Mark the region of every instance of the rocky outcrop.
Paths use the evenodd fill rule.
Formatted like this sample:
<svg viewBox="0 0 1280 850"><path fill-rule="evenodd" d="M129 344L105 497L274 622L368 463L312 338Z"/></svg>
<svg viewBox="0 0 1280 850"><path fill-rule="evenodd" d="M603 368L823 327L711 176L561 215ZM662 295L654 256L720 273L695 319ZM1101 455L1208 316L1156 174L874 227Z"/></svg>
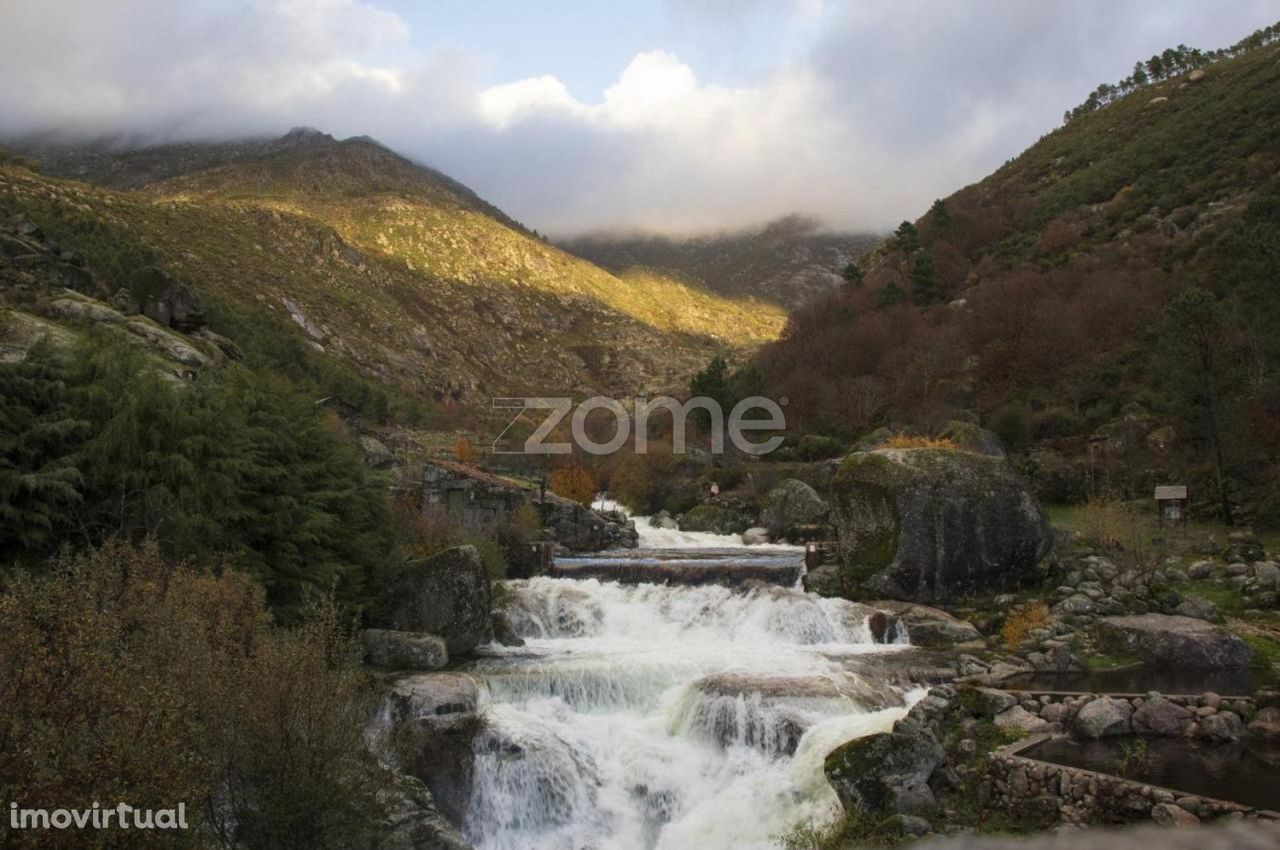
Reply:
<svg viewBox="0 0 1280 850"><path fill-rule="evenodd" d="M472 850L471 846L440 812L427 786L415 777L397 773L378 797L386 810L386 831L377 847L381 850Z"/></svg>
<svg viewBox="0 0 1280 850"><path fill-rule="evenodd" d="M824 771L845 810L882 817L894 814L933 814L939 803L929 785L930 776L946 761L946 750L930 735L914 735L895 732L871 735L848 742L830 753L824 763Z"/></svg>
<svg viewBox="0 0 1280 850"><path fill-rule="evenodd" d="M1186 617L1150 613L1145 615L1104 617L1099 620L1099 636L1104 647L1116 652L1134 656L1149 664L1169 667L1231 669L1249 667L1252 657L1248 645L1239 637L1203 620Z"/></svg>
<svg viewBox="0 0 1280 850"><path fill-rule="evenodd" d="M395 745L406 773L424 782L440 811L455 825L463 824L470 802L474 761L473 746L485 728L479 710L479 688L474 680L463 674L436 673L407 677L393 682L389 697L390 717Z"/></svg>
<svg viewBox="0 0 1280 850"><path fill-rule="evenodd" d="M890 618L889 631L905 630L909 641L914 645L930 648L945 647L982 639L981 632L972 624L937 608L894 600L878 600L865 603L870 607L888 614Z"/></svg>
<svg viewBox="0 0 1280 850"><path fill-rule="evenodd" d="M753 516L741 507L719 501L712 501L698 505L679 517L678 524L681 531L704 532L727 535L734 534L741 534L756 524Z"/></svg>
<svg viewBox="0 0 1280 850"><path fill-rule="evenodd" d="M445 640L430 634L377 629L366 629L361 634L362 657L365 664L385 669L411 671L427 671L441 669L447 665L449 659Z"/></svg>
<svg viewBox="0 0 1280 850"><path fill-rule="evenodd" d="M1038 578L1037 565L1050 549L1052 538L1050 526L1025 483L1005 460L962 451L925 448L921 449L882 449L850 455L842 464L833 483L833 520L838 532L842 593L851 596L875 595L925 602L953 599L972 592L1015 587L1026 579Z"/></svg>
<svg viewBox="0 0 1280 850"><path fill-rule="evenodd" d="M830 510L829 506L810 485L797 479L784 479L767 494L761 518L762 524L777 536L787 536L787 530L797 525L811 525L825 522Z"/></svg>
<svg viewBox="0 0 1280 850"><path fill-rule="evenodd" d="M993 457L1004 457L1006 453L1003 445L997 434L972 423L953 420L946 425L938 435L939 439L949 440L963 450Z"/></svg>
<svg viewBox="0 0 1280 850"><path fill-rule="evenodd" d="M492 598L490 581L476 548L467 545L452 548L432 557L410 562L391 587L383 620L393 629L429 633L443 638L450 655L465 655L490 638Z"/></svg>

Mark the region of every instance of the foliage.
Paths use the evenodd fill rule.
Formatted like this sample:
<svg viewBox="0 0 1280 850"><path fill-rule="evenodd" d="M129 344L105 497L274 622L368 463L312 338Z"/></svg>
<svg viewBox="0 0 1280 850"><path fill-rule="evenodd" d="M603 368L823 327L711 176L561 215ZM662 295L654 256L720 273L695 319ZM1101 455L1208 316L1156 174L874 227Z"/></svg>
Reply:
<svg viewBox="0 0 1280 850"><path fill-rule="evenodd" d="M896 449L941 449L953 451L961 451L960 447L952 440L948 438L937 438L899 433L891 436L883 443L883 448Z"/></svg>
<svg viewBox="0 0 1280 850"><path fill-rule="evenodd" d="M351 848L369 846L383 815L375 797L383 784L383 773L366 748L361 730L374 693L353 665L354 649L330 605L317 610L297 631L272 628L260 588L238 571L207 571L185 564L169 565L152 541L136 546L117 541L54 562L45 576L23 571L10 575L0 594L0 613L7 627L0 631L0 791L7 799L33 805L80 807L123 801L140 808L168 808L184 801L193 827L189 833L107 831L95 839L104 847ZM84 845L77 832L10 832L5 846L52 848Z"/></svg>
<svg viewBox="0 0 1280 850"><path fill-rule="evenodd" d="M1001 637L1006 648L1010 651L1015 651L1032 630L1042 628L1049 623L1049 607L1042 601L1035 601L1022 606L1010 613L1001 629Z"/></svg>
<svg viewBox="0 0 1280 850"><path fill-rule="evenodd" d="M1132 777L1139 773L1148 766L1150 759L1148 744L1145 739L1139 738L1133 741L1122 744L1121 753L1117 758L1113 773L1122 777Z"/></svg>
<svg viewBox="0 0 1280 850"><path fill-rule="evenodd" d="M453 446L453 453L455 460L461 463L468 464L473 464L475 457L474 449L470 440L466 435L460 435L455 442Z"/></svg>
<svg viewBox="0 0 1280 850"><path fill-rule="evenodd" d="M1280 22L1257 31L1225 49L1204 51L1180 44L1175 48L1169 48L1145 61L1140 61L1135 65L1133 73L1116 84L1103 83L1093 91L1085 102L1064 114L1064 123L1101 108L1128 94L1146 86L1261 48L1280 40Z"/></svg>
<svg viewBox="0 0 1280 850"><path fill-rule="evenodd" d="M554 494L589 507L597 491L597 483L593 474L585 465L575 460L567 463L553 470L550 479L550 487Z"/></svg>
<svg viewBox="0 0 1280 850"><path fill-rule="evenodd" d="M222 554L263 582L271 607L285 620L295 619L313 603L334 595L348 613L364 604L367 576L384 563L392 536L384 497L335 419L276 376L241 367L209 374L193 387L175 387L146 365L141 356L107 339L90 338L68 357L45 351L20 364L0 364L0 384L16 390L5 397L0 433L8 464L0 483L10 494L1 512L4 544L10 555L36 559L49 552L58 534L89 545L114 537L138 540L152 535L168 558Z"/></svg>

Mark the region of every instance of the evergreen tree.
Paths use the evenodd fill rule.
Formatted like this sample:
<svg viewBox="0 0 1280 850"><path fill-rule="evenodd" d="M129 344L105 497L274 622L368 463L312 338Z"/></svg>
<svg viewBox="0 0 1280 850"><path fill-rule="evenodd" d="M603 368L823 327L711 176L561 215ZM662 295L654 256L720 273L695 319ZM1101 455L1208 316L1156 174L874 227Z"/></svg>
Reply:
<svg viewBox="0 0 1280 850"><path fill-rule="evenodd" d="M932 221L937 227L946 229L951 223L951 217L945 202L941 199L935 199L930 209L930 216Z"/></svg>
<svg viewBox="0 0 1280 850"><path fill-rule="evenodd" d="M896 282L891 281L878 292L876 304L878 309L887 309L904 301L906 297L905 293L902 289Z"/></svg>
<svg viewBox="0 0 1280 850"><path fill-rule="evenodd" d="M940 294L936 274L936 265L934 260L928 252L921 252L916 258L911 272L912 294L915 302L921 304L930 304L939 300Z"/></svg>
<svg viewBox="0 0 1280 850"><path fill-rule="evenodd" d="M920 246L918 229L911 221L903 221L895 231L894 235L898 248L908 254L914 253Z"/></svg>
<svg viewBox="0 0 1280 850"><path fill-rule="evenodd" d="M844 268L841 274L844 281L848 284L854 287L861 287L864 277L863 271L856 263L850 262Z"/></svg>
<svg viewBox="0 0 1280 850"><path fill-rule="evenodd" d="M7 558L32 550L41 550L53 545L68 525L68 510L82 500L82 476L71 462L72 454L89 433L89 423L77 416L68 394L66 365L52 348L42 344L33 349L21 363L0 365L0 554Z"/></svg>

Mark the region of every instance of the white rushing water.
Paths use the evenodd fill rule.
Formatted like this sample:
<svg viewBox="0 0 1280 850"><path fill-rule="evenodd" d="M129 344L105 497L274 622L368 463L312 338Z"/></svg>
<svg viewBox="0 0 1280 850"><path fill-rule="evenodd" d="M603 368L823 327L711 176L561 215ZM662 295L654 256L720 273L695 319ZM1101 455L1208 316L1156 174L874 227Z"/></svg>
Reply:
<svg viewBox="0 0 1280 850"><path fill-rule="evenodd" d="M528 646L492 649L469 670L483 684L485 730L477 740L466 833L479 850L761 850L779 847L779 838L799 823L823 823L837 816L838 805L821 769L826 754L844 741L890 728L919 694L890 688L864 673L868 660L903 647L873 644L860 609L842 600L822 599L796 589L757 585L751 587L631 585L543 577L509 583L511 622ZM674 533L637 521L642 547L678 548L680 559L697 558L698 550L744 548L734 537Z"/></svg>
<svg viewBox="0 0 1280 850"><path fill-rule="evenodd" d="M783 544L744 544L740 535L725 535L706 532L683 531L663 528L654 525L650 516L632 516L639 537L638 544L641 549L661 550L678 549L736 549L741 548L759 551L802 552L802 547ZM629 515L628 510L618 502L598 496L592 506L603 511L616 510Z"/></svg>

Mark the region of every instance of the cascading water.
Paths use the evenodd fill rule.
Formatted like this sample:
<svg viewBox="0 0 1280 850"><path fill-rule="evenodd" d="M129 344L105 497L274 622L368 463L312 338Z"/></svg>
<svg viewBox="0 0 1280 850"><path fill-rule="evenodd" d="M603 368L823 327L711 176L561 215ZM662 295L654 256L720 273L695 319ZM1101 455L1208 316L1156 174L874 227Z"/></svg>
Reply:
<svg viewBox="0 0 1280 850"><path fill-rule="evenodd" d="M846 740L890 728L918 694L887 686L866 673L868 659L903 648L873 643L860 609L849 603L756 583L741 587L632 584L541 577L508 584L510 621L528 645L516 648L493 647L467 669L482 684L484 730L477 739L466 833L479 850L721 850L778 847L779 837L799 822L822 822L834 817L838 806L821 770L826 753ZM637 517L641 548L681 549L682 558L743 547L737 538L659 530ZM799 550L771 546L771 553L799 558Z"/></svg>

